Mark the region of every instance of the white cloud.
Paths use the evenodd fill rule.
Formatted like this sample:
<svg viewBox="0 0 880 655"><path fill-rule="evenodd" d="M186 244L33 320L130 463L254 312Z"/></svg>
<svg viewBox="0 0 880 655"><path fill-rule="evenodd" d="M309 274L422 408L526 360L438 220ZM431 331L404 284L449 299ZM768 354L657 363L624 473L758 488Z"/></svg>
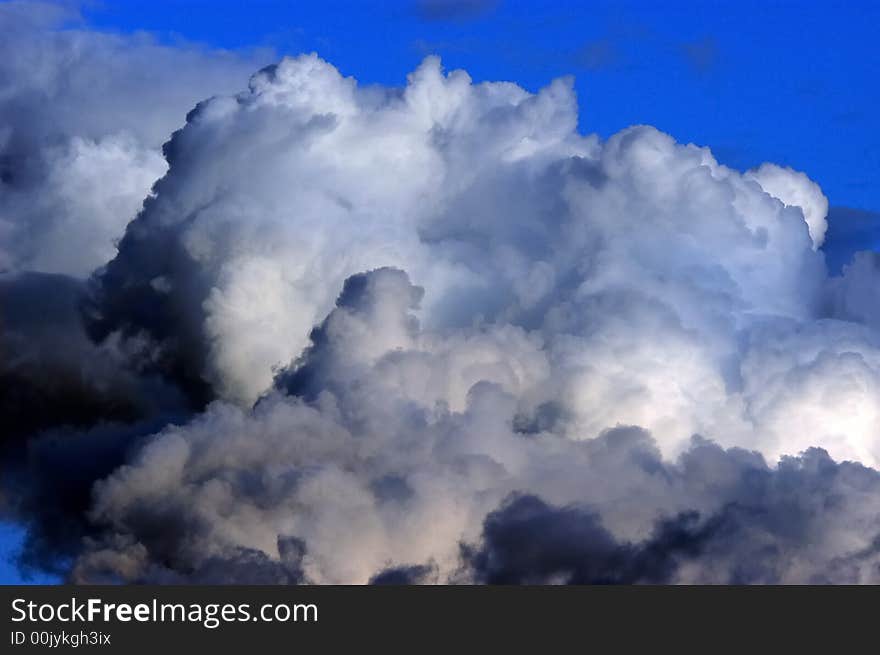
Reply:
<svg viewBox="0 0 880 655"><path fill-rule="evenodd" d="M756 169L747 172L746 177L756 180L766 192L786 205L800 208L808 225L814 248L822 246L827 228L828 201L817 184L811 180L803 173L795 171L788 167L784 168L771 163L765 163Z"/></svg>
<svg viewBox="0 0 880 655"><path fill-rule="evenodd" d="M107 359L107 380L126 380L139 397L154 387L139 382L157 372L186 391L193 406L214 398L205 411L136 443L129 462L95 486L90 539L75 568L76 579L197 579L224 562L246 577L251 565L273 578L362 583L387 566L422 565L447 580L462 563L460 543L485 544L485 518L512 492L536 494L552 505L590 505L621 544L649 539L657 521L691 509L757 536L733 553L714 543L711 557L678 568L675 580L738 580L750 542L781 554L752 577L765 581L876 580L877 472L814 452L765 465L815 446L870 466L880 465L880 351L873 256L860 254L840 278L828 278L821 250L828 200L806 175L768 164L744 174L718 164L708 149L683 144L649 126L633 126L605 140L578 133L578 107L570 79L556 80L534 95L511 83L474 83L465 71L444 72L437 58L427 58L402 88L362 87L314 54L288 59L255 74L246 90L201 101L159 154L159 146L196 98L235 91L244 58L158 45L149 39L50 29L14 9L2 15L38 37L0 46L0 73L17 82L0 100L0 114L12 125L0 137L5 192L0 201L0 261L4 267L83 275L106 263L92 283L87 312L92 345L79 324L79 292L59 291L83 355L60 356L61 327L34 348L75 377L89 352ZM791 506L808 538L791 544L777 523L729 515L729 506L755 507L755 516L779 517ZM66 288L62 279L37 277L36 289ZM25 277L8 279L9 293L26 296Z"/></svg>
<svg viewBox="0 0 880 655"><path fill-rule="evenodd" d="M186 44L162 45L146 34L121 35L87 30L71 4L10 2L0 6L0 28L4 36L0 46L0 206L0 270L63 273L83 277L115 255L115 243L140 208L152 185L168 168L160 152L163 141L185 121L185 115L196 102L209 95L234 92L268 53L240 54L207 50Z"/></svg>
<svg viewBox="0 0 880 655"><path fill-rule="evenodd" d="M309 329L327 312L345 277L384 264L403 267L426 291L419 317L431 330L509 324L539 340L544 377L527 393L562 406L568 436L587 439L618 423L641 425L652 431L666 454L673 455L697 432L731 445L766 446L772 458L791 451L755 423L750 407L762 391L750 380L748 345L766 321L788 321L793 330L822 316L827 274L801 210L778 202L755 179L794 202L792 193L779 191L781 180L823 196L805 176L769 166L742 175L717 163L708 149L682 144L648 126L629 128L604 142L577 134L577 108L569 82L558 80L534 96L509 83L474 84L463 70L444 75L436 58L428 58L402 89L362 89L313 54L285 61L255 76L247 93L203 102L167 147L171 169L132 226L98 296L111 329L152 329L150 324L132 323L126 311L130 294L153 296L161 313L148 319L164 334L169 324L185 335L186 357L223 398L247 405L268 389L276 371L296 358L308 342ZM873 453L875 422L869 417L837 437L818 430L804 434L805 443L829 447L840 458ZM168 253L163 261L144 260L144 252ZM464 392L435 399L460 404ZM867 340L859 347L872 358L875 346Z"/></svg>

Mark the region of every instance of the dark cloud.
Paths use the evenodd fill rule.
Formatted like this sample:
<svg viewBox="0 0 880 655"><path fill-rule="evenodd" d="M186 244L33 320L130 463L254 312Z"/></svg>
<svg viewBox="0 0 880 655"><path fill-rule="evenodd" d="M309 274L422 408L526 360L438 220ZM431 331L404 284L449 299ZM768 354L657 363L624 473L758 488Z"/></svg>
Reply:
<svg viewBox="0 0 880 655"><path fill-rule="evenodd" d="M112 342L97 346L86 334L81 311L86 296L84 283L66 276L31 273L0 276L0 352L4 353L0 365L0 407L4 416L3 437L6 454L15 450L15 441L46 430L64 427L87 428L102 422L131 422L183 405L179 392L159 379L145 374L132 364L130 353L120 349Z"/></svg>
<svg viewBox="0 0 880 655"><path fill-rule="evenodd" d="M116 253L115 242L140 208L154 181L167 170L160 146L197 100L223 89L231 92L245 81L258 60L231 53L212 52L184 44L165 46L145 35L127 36L87 30L73 3L11 2L0 5L0 84L4 89L0 103L0 410L0 504L4 517L21 523L28 529L20 557L21 565L63 572L93 528L88 518L92 485L124 462L137 441L173 421L183 421L205 396L187 399L164 371L182 368L136 336L121 342L119 334L102 333L98 344L94 319L89 332L83 319L90 298L85 278Z"/></svg>
<svg viewBox="0 0 880 655"><path fill-rule="evenodd" d="M83 427L101 420L122 420L135 418L141 411L137 394L131 393L131 385L138 383L133 376L126 376L112 359L112 353L102 353L86 336L81 323L78 307L84 295L84 284L74 279L62 276L27 273L20 275L5 275L0 280L0 301L3 309L0 337L3 358L0 362L0 405L4 418L4 442L49 428L64 425Z"/></svg>
<svg viewBox="0 0 880 655"><path fill-rule="evenodd" d="M99 344L117 336L123 340L138 342L146 338L148 351L139 363L144 370L162 375L183 389L193 407L202 407L215 396L203 373L208 350L198 323L204 315L196 299L208 293L207 284L192 267L192 257L177 244L167 241L146 243L137 237L136 223L132 223L135 229L129 228L119 244L119 255L89 281L88 292L82 302L85 328L90 338ZM155 281L164 279L169 270L176 270L187 282L176 285L173 295ZM129 270L120 264L124 261L150 276L149 280L133 279Z"/></svg>
<svg viewBox="0 0 880 655"><path fill-rule="evenodd" d="M137 583L144 584L185 584L208 585L231 584L268 585L288 585L309 584L302 570L302 560L306 553L305 546L300 540L290 537L278 537L278 559L270 558L264 551L245 548L231 548L226 552L209 556L196 567L183 573L157 564L147 569ZM119 575L120 557L98 552L89 561L87 566L77 566L73 572L72 581L85 581L91 584L113 584L127 581ZM136 551L130 555L136 560L140 553Z"/></svg>
<svg viewBox="0 0 880 655"><path fill-rule="evenodd" d="M876 503L880 493L880 473L853 463L835 464L824 451L815 449L798 458L785 458L776 471L749 462L736 453L700 443L682 457L681 468L668 471L688 485L708 467L735 467L739 480L729 488L719 511L702 516L696 511L682 512L673 517L659 520L649 538L639 542L619 541L604 528L599 514L583 506L553 507L533 495L515 495L486 517L479 546L462 546L462 558L476 581L492 584L624 584L686 582L733 584L778 584L786 581L791 568L803 567L799 580L812 583L855 582L880 576L880 531L870 538L867 546L843 557L822 558L820 546L810 542L825 530L823 514L851 512L853 503Z"/></svg>
<svg viewBox="0 0 880 655"><path fill-rule="evenodd" d="M482 544L478 550L463 549L463 557L471 568L477 581L489 584L598 584L650 582L668 582L674 567L672 563L673 550L650 542L641 547L619 542L602 526L599 515L577 508L552 508L534 495L516 496L486 517ZM697 540L696 535L681 535L678 540L684 544Z"/></svg>
<svg viewBox="0 0 880 655"><path fill-rule="evenodd" d="M154 433L175 419L166 416L132 424L102 423L90 429L77 431L69 428L50 430L29 439L23 461L6 463L2 491L8 497L10 515L26 528L25 538L17 558L23 569L47 571L64 576L69 573L70 561L80 552L84 538L101 531L88 518L94 483L108 475L124 463L142 439Z"/></svg>
<svg viewBox="0 0 880 655"><path fill-rule="evenodd" d="M280 538L279 543L279 560L268 557L263 551L248 549L238 549L229 555L212 557L200 565L198 569L181 580L191 584L247 584L270 585L291 585L307 583L302 568L302 559L305 555L305 548L302 542L293 538ZM159 577L145 581L153 583L165 583L173 581Z"/></svg>
<svg viewBox="0 0 880 655"><path fill-rule="evenodd" d="M182 420L189 412L181 394L162 380L136 370L127 355L112 344L96 345L86 335L80 310L86 291L83 282L63 275L26 273L0 276L0 413L4 417L0 434L0 466L3 470L0 492L4 497L5 512L29 528L21 558L25 566L52 569L63 565L64 558L75 553L86 530L92 483L119 467L136 438L153 433L174 418Z"/></svg>
<svg viewBox="0 0 880 655"><path fill-rule="evenodd" d="M436 568L430 565L411 565L407 566L402 566L390 567L378 573L370 579L369 584L374 585L406 585L425 584L431 582L436 582L437 573Z"/></svg>

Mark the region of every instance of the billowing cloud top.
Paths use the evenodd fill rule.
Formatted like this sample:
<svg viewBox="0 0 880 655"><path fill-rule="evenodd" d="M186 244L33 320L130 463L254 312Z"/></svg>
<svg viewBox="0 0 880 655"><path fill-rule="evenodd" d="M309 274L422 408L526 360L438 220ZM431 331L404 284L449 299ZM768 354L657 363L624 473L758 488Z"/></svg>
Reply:
<svg viewBox="0 0 880 655"><path fill-rule="evenodd" d="M90 475L79 517L73 579L183 581L250 580L284 582L448 581L517 582L718 582L877 581L880 483L880 371L877 254L861 253L840 277L829 278L821 249L828 201L807 175L769 164L742 174L719 164L708 149L683 144L647 125L628 128L605 141L581 134L571 80L557 80L534 95L511 83L474 83L464 71L444 72L438 58L428 57L401 88L361 87L314 54L284 60L253 75L247 91L201 101L162 149L168 168L122 236L115 257L95 272L86 291L75 287L85 324L76 327L84 354L107 365L98 380L127 380L130 415L112 416L118 436L95 437L95 419L82 419L66 443L117 443L104 469ZM42 425L29 442L41 453L49 436ZM43 384L29 368L15 371L26 384ZM106 402L93 378L82 392ZM42 496L17 489L23 508ZM161 402L145 403L149 389L162 389Z"/></svg>
<svg viewBox="0 0 880 655"><path fill-rule="evenodd" d="M863 419L843 426L821 397L841 387L840 374L877 376L877 354L865 327L815 321L824 315L825 267L816 249L828 203L807 176L769 164L743 175L719 165L708 150L679 144L651 127L633 127L604 142L577 134L577 105L567 80L556 81L535 96L505 82L474 85L463 71L444 75L436 58L427 59L402 89L362 89L314 54L286 60L255 75L247 93L202 102L164 149L171 167L120 244L120 254L98 279L96 320L103 330L147 331L190 363L221 397L247 406L269 389L277 367L295 359L308 342L309 329L327 313L346 276L387 264L405 269L427 289L420 316L427 327L441 330L503 325L522 332L532 363L512 368L507 387L533 406L552 403L567 434L584 439L620 422L650 428L670 455L696 431L730 444L759 447L772 457L819 443L835 455L874 463L875 404L870 386L861 397L842 389ZM359 343L368 352L409 346L389 324L377 343ZM461 409L466 386L423 399ZM802 442L793 443L790 427L806 421ZM848 360L851 339L864 341L853 363ZM151 307L142 317L131 305ZM798 366L797 380L785 378Z"/></svg>

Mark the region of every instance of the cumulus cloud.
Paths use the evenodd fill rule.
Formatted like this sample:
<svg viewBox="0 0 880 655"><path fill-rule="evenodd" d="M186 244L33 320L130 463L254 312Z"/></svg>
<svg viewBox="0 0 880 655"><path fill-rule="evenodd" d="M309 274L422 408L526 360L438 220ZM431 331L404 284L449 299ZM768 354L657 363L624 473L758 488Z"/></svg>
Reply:
<svg viewBox="0 0 880 655"><path fill-rule="evenodd" d="M828 201L817 184L811 180L803 173L795 171L789 167L784 168L771 163L764 163L758 168L748 172L746 176L756 180L766 192L787 205L800 207L808 226L810 235L816 248L822 245L827 228Z"/></svg>
<svg viewBox="0 0 880 655"><path fill-rule="evenodd" d="M475 581L493 584L650 584L693 583L711 584L872 583L880 576L880 543L874 518L880 477L877 472L852 463L834 464L823 451L809 450L800 457L784 459L776 470L768 470L759 457L719 449L698 441L676 466L657 468L684 486L710 482L706 474L722 473L723 483L705 488L710 494L720 492L715 509L705 512L685 511L658 519L649 536L635 542L616 538L603 526L601 513L585 505L549 506L535 496L514 495L486 517L479 546L463 546L463 556Z"/></svg>
<svg viewBox="0 0 880 655"><path fill-rule="evenodd" d="M0 95L0 271L26 270L84 276L113 257L127 222L136 215L154 182L165 173L167 166L159 148L170 133L183 124L187 111L200 99L216 93L231 93L241 85L265 54L245 55L209 51L184 44L167 47L146 34L120 35L86 30L73 5L53 3L7 2L0 5L0 85L4 89Z"/></svg>
<svg viewBox="0 0 880 655"><path fill-rule="evenodd" d="M3 418L0 434L0 508L5 516L15 516L29 527L23 564L52 569L59 567L59 554L74 554L87 527L84 515L91 503L92 482L109 474L125 460L128 448L139 438L151 434L173 419L185 416L191 409L181 393L163 380L143 372L136 362L145 355L132 350L133 340L124 349L118 340L110 339L95 345L86 333L79 309L86 288L82 281L65 276L34 273L0 275L0 414Z"/></svg>
<svg viewBox="0 0 880 655"><path fill-rule="evenodd" d="M556 80L534 95L511 83L474 83L464 71L445 72L437 58L427 57L401 88L363 87L313 53L286 59L254 74L245 90L201 100L158 152L151 132L121 126L139 122L140 108L104 106L120 127L93 133L85 117L55 138L30 136L15 150L42 162L39 174L9 197L51 187L45 202L27 206L52 218L32 235L39 253L9 265L72 275L16 272L3 277L2 374L16 382L3 388L3 407L21 408L5 459L4 504L14 516L31 518L29 557L40 565L63 553L72 581L346 583L519 582L877 582L880 486L880 355L876 254L858 253L840 275L829 276L822 249L828 200L806 175L770 164L742 173L719 164L708 149L681 143L649 126L633 126L605 140L581 133L571 80ZM117 249L74 253L59 246L69 228L90 245L127 223ZM183 48L178 55L197 71L216 56ZM0 233L21 244L22 212ZM116 38L77 35L92 47L120 47ZM68 196L92 218L53 210ZM94 176L119 173L132 184L99 185ZM61 492L73 500L53 513L42 509ZM177 50L150 42L143 47L175 59ZM50 152L62 162L57 183L46 162ZM75 278L105 260L86 284ZM134 54L120 69L142 70ZM75 36L40 29L62 42Z"/></svg>
<svg viewBox="0 0 880 655"><path fill-rule="evenodd" d="M811 449L772 468L759 453L693 438L677 459L664 458L650 434L637 427L616 427L581 441L554 431L560 409L532 401L527 376L541 370L540 360L523 366L541 347L518 328L485 326L433 333L421 329L413 313L423 293L399 270L386 268L350 277L329 316L312 333L312 344L251 411L220 400L187 425L167 428L146 444L135 458L96 486L92 520L104 528L105 539L92 543L76 564L76 578L151 581L202 570L207 562L258 552L278 562L278 539L297 538L303 543L302 578L316 583L395 583L433 581L533 582L722 582L873 581L880 571L873 544L879 533L880 474L857 463L836 464L823 450ZM115 556L124 566L109 565Z"/></svg>
<svg viewBox="0 0 880 655"><path fill-rule="evenodd" d="M457 329L482 323L517 334L530 350L516 392L555 410L557 429L575 438L588 438L617 423L638 424L652 431L666 454L675 455L693 433L709 434L723 444L757 447L773 459L787 452L785 418L803 406L773 382L759 360L767 338L787 343L778 385L790 385L785 375L819 357L826 369L810 378L811 399L834 393L850 364L836 337L857 339L853 356L864 360L865 380L876 380L876 344L870 330L830 322L812 345L803 344L827 307L828 279L819 244L828 201L805 175L770 165L742 174L718 164L707 149L682 144L648 126L630 128L604 141L577 133L577 105L568 81L557 80L534 96L508 83L474 84L463 70L444 74L437 59L428 57L403 89L364 89L313 54L284 61L255 75L247 92L202 102L165 148L170 170L128 229L117 256L95 283L92 325L97 333L146 334L222 398L247 406L268 390L277 369L298 357L347 276L382 265L402 267L427 290L418 315L429 329ZM820 445L837 457L877 462L873 401L869 389L853 405L864 420L844 426L825 402L820 405L828 420L818 421L795 446ZM390 326L378 347L406 335L401 326ZM439 397L459 409L465 391Z"/></svg>

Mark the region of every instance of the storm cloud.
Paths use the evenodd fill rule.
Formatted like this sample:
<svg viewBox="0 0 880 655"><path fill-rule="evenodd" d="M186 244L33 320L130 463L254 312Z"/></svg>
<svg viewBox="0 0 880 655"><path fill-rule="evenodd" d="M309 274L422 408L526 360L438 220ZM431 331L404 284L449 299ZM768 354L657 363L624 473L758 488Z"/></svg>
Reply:
<svg viewBox="0 0 880 655"><path fill-rule="evenodd" d="M2 508L30 530L23 563L57 570L75 582L442 583L721 583L880 582L880 330L877 253L858 252L834 275L825 264L828 200L808 175L769 163L744 173L719 164L707 148L682 143L650 126L632 126L604 140L584 132L570 79L558 79L532 94L510 82L476 82L429 56L400 87L361 86L314 53L286 59L254 73L245 89L236 79L249 58L77 30L57 30L58 20L8 5L2 17L32 34L17 47L41 52L47 76L34 75L7 56L0 73L17 82L0 103L11 129L0 141L4 187L0 198L1 406L4 411ZM90 76L112 59L104 94L88 93ZM62 103L77 109L58 122L50 111Z"/></svg>

